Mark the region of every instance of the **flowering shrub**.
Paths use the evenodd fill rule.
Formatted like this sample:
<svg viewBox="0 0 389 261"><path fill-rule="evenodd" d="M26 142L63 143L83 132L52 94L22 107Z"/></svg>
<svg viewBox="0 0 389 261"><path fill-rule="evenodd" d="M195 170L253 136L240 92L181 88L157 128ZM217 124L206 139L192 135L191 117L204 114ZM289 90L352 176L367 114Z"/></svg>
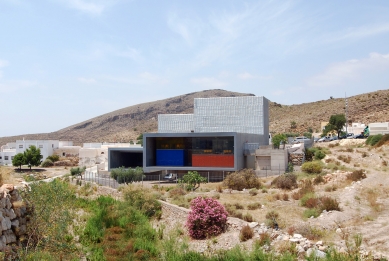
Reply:
<svg viewBox="0 0 389 261"><path fill-rule="evenodd" d="M202 239L210 237L215 236L223 232L226 226L227 218L228 214L223 205L218 202L218 201L211 198L207 198L197 197L191 201L191 211L189 214L186 224L190 236L195 239Z"/></svg>

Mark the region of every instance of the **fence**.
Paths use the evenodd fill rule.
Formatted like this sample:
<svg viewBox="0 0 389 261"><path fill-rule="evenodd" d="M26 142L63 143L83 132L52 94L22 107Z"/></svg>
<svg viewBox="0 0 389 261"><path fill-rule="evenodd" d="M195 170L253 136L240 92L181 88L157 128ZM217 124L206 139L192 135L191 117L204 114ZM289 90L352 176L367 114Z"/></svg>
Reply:
<svg viewBox="0 0 389 261"><path fill-rule="evenodd" d="M97 166L86 169L85 173L82 177L84 181L89 182L93 182L100 185L109 187L117 189L121 185L115 179L111 178L109 173L99 173ZM140 181L143 183L143 181L152 182L156 184L169 183L177 183L187 173L177 173L177 179L173 180L165 180L164 178L165 174L150 174L144 175ZM207 182L220 182L224 180L228 176L229 172L197 171L201 176L207 179ZM279 167L261 166L261 169L255 171L256 175L259 177L278 176L286 172Z"/></svg>

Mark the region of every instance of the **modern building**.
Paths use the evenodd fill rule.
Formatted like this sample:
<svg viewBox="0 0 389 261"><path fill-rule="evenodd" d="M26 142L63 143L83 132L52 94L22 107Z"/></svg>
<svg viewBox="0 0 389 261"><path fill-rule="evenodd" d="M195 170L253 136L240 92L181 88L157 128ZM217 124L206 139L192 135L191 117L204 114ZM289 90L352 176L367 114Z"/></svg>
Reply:
<svg viewBox="0 0 389 261"><path fill-rule="evenodd" d="M160 171L188 171L192 170L201 171L235 171L247 167L248 158L244 154L245 143L255 143L259 145L269 145L269 118L268 101L265 97L250 96L239 97L198 98L194 100L194 114L186 114L158 115L158 133L147 133L143 135L143 168L145 173Z"/></svg>

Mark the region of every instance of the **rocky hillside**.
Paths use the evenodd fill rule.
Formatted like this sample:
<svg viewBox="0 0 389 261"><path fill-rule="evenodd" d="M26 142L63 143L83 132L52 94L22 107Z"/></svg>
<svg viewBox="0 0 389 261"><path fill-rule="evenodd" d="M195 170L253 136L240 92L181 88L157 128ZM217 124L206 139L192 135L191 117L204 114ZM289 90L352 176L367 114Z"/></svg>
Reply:
<svg viewBox="0 0 389 261"><path fill-rule="evenodd" d="M50 139L73 140L75 145L85 142L127 142L135 139L140 133L157 131L157 114L170 114L193 113L193 104L194 98L222 97L231 97L253 95L222 90L207 90L205 91L191 93L163 100L140 104L128 107L105 114L68 127L52 133L32 134L0 138L0 145L20 139ZM302 133L311 128L314 131L320 131L320 123L327 121L332 114L345 113L345 100L339 99L331 99L308 103L293 105L282 105L275 102L270 102L270 130L272 133L287 132L298 132ZM383 90L359 95L348 98L348 119L353 122L360 122L364 123L389 121L389 90ZM296 127L292 129L291 124L292 121L296 122Z"/></svg>

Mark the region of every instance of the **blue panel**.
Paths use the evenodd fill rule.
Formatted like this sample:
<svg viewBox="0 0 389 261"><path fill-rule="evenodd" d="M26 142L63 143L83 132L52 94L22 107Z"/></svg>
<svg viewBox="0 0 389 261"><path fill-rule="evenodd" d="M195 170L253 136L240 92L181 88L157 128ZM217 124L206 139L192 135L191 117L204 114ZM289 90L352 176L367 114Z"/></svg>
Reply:
<svg viewBox="0 0 389 261"><path fill-rule="evenodd" d="M156 151L156 166L184 166L184 150L176 149L174 150L158 149Z"/></svg>

